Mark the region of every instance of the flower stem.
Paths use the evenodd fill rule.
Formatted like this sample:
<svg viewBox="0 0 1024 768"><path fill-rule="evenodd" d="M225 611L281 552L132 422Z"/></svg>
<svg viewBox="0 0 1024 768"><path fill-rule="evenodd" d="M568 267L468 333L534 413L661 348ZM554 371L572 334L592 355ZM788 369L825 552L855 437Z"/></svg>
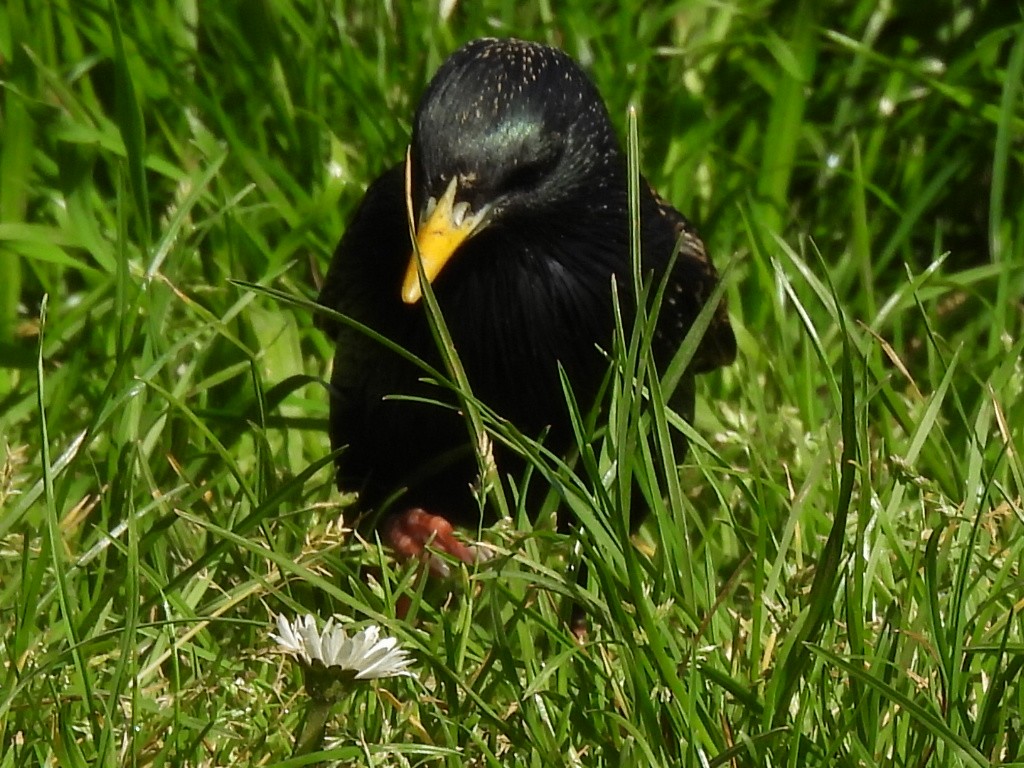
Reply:
<svg viewBox="0 0 1024 768"><path fill-rule="evenodd" d="M293 753L293 757L317 751L321 748L325 734L327 721L331 711L331 702L319 701L314 699L310 701L304 720L298 732Z"/></svg>

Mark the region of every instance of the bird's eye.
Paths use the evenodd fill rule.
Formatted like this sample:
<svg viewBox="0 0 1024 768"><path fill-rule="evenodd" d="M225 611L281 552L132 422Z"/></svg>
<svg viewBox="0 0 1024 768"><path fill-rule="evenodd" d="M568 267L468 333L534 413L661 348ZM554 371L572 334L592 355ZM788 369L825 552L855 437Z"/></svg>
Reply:
<svg viewBox="0 0 1024 768"><path fill-rule="evenodd" d="M516 166L505 175L500 184L500 191L504 193L524 192L535 188L550 173L557 162L557 157L551 157L540 160L526 162Z"/></svg>

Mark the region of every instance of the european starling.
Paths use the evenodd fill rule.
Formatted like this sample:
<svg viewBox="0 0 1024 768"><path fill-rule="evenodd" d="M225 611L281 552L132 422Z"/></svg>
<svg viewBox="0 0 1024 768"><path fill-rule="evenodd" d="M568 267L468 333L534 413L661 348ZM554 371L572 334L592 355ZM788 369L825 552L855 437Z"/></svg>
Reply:
<svg viewBox="0 0 1024 768"><path fill-rule="evenodd" d="M408 225L405 166L408 162L418 253L475 396L527 435L539 437L555 452L566 452L574 441L558 370L561 365L581 406L592 404L606 374L614 328L613 281L621 298L632 294L626 159L596 87L567 54L546 45L511 39L478 39L463 46L443 63L420 100L407 159L372 182L336 250L318 301L376 331L441 371L444 367L429 325ZM330 434L333 447L344 448L337 458L337 485L359 493L359 504L395 550L406 556L423 555L426 544L472 563L475 551L453 537L451 523L476 528L481 522L480 509L470 490L479 470L466 425L452 396L444 408L445 390L422 381L423 371L367 335L344 324L323 323L338 345L331 382ZM664 278L677 242L682 245L669 277L654 340L655 360L663 366L671 359L718 279L699 236L686 219L642 182L640 197L642 270L656 281ZM724 306L719 307L671 404L683 417L693 418L693 375L732 362L736 345ZM522 466L511 452L496 447L494 457L501 474L514 473Z"/></svg>

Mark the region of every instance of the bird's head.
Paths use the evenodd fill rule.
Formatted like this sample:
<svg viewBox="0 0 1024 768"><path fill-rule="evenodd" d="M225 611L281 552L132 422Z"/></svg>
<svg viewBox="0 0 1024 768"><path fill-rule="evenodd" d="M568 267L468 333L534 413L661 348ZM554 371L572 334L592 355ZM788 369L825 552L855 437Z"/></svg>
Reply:
<svg viewBox="0 0 1024 768"><path fill-rule="evenodd" d="M537 215L587 213L570 208L612 182L622 161L609 117L597 90L573 59L558 50L541 44L515 40L483 39L472 41L451 55L437 72L423 96L416 115L408 158L417 246L426 279L432 282L465 242L486 229L536 221ZM402 287L402 299L409 304L419 301L421 290L414 252L410 260Z"/></svg>

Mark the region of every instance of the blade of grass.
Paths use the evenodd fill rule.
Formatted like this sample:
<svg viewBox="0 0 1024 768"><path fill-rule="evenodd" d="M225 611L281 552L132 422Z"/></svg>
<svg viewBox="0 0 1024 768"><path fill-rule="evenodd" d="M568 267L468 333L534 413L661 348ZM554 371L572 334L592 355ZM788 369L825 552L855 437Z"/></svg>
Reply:
<svg viewBox="0 0 1024 768"><path fill-rule="evenodd" d="M70 643L70 649L88 707L90 728L93 744L98 744L103 737L104 730L99 720L100 709L93 692L92 670L81 652L81 643L77 623L77 606L67 578L69 564L64 561L65 546L61 532L61 522L54 490L49 451L49 438L46 411L46 393L44 369L43 342L46 324L47 297L43 296L40 308L40 326L36 374L38 421L41 451L43 494L46 512L47 549L53 568L64 631Z"/></svg>
<svg viewBox="0 0 1024 768"><path fill-rule="evenodd" d="M152 231L149 194L145 170L146 144L145 137L145 125L132 74L132 67L129 63L122 28L118 4L112 0L108 4L109 21L114 50L113 60L116 77L115 86L118 128L125 147L128 166L128 175L138 224L137 235L145 251L148 247Z"/></svg>
<svg viewBox="0 0 1024 768"><path fill-rule="evenodd" d="M893 687L880 682L874 674L826 649L811 645L807 647L811 652L851 676L857 677L863 684L876 690L885 698L896 703L926 729L928 733L952 747L960 756L979 768L986 768L991 764L965 737L950 730L938 715L922 706L917 702Z"/></svg>

